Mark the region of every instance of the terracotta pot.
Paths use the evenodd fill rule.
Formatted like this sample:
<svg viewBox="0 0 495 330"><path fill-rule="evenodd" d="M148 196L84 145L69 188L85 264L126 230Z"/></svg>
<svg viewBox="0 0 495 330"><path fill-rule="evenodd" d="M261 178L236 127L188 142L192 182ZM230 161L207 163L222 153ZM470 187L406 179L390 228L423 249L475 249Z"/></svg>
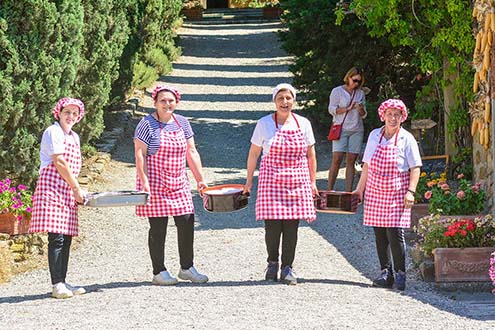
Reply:
<svg viewBox="0 0 495 330"><path fill-rule="evenodd" d="M441 282L490 281L488 272L490 265L490 255L495 251L495 247L476 247L472 248L438 248L433 250L435 269L435 282Z"/></svg>
<svg viewBox="0 0 495 330"><path fill-rule="evenodd" d="M12 235L24 234L28 233L31 216L29 212L24 215L22 220L18 220L16 216L10 213L2 213L0 216L0 233L6 233Z"/></svg>

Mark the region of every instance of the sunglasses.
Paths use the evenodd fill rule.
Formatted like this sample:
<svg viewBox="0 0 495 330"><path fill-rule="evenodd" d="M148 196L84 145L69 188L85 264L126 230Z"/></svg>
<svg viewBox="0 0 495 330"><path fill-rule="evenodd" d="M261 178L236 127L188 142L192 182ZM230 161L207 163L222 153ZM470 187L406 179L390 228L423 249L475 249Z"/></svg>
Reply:
<svg viewBox="0 0 495 330"><path fill-rule="evenodd" d="M353 82L356 83L360 84L362 81L363 80L357 79L352 79Z"/></svg>

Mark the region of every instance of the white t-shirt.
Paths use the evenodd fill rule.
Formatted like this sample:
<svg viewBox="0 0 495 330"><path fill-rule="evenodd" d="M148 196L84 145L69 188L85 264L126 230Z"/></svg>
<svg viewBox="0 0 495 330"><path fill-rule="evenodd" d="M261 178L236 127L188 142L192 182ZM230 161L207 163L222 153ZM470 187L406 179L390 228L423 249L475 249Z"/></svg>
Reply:
<svg viewBox="0 0 495 330"><path fill-rule="evenodd" d="M336 108L344 108L349 106L351 101L351 94L345 90L343 86L338 86L332 90L329 99L329 105L328 109L329 113L333 116L333 122L339 124L344 120L345 113L340 114L336 114ZM343 130L350 131L364 131L363 120L367 115L365 101L365 92L361 89L356 89L354 98L352 102L360 103L363 105L365 112L364 116L361 117L357 108L355 108L348 112L348 113L343 126Z"/></svg>
<svg viewBox="0 0 495 330"><path fill-rule="evenodd" d="M259 118L251 139L251 143L263 147L263 155L266 155L269 151L276 133L276 126L272 114ZM315 144L315 140L311 124L308 119L299 115L292 113L292 114L297 120L306 142L309 147ZM279 124L279 129L284 130L293 130L298 129L295 120L290 120L289 123L282 125Z"/></svg>
<svg viewBox="0 0 495 330"><path fill-rule="evenodd" d="M40 158L41 162L40 166L40 170L48 166L52 163L52 156L56 154L65 154L65 146L64 142L66 138L72 139L75 144L79 146L80 144L80 140L78 134L72 131L68 134L65 133L58 122L56 122L50 126L44 131L40 147Z"/></svg>
<svg viewBox="0 0 495 330"><path fill-rule="evenodd" d="M398 164L399 172L404 172L413 167L422 166L422 161L417 142L412 134L401 127L397 138L398 156ZM362 161L369 164L378 145L382 134L383 127L373 130L369 135ZM395 134L390 140L386 140L385 137L382 138L381 145L393 145L395 142Z"/></svg>

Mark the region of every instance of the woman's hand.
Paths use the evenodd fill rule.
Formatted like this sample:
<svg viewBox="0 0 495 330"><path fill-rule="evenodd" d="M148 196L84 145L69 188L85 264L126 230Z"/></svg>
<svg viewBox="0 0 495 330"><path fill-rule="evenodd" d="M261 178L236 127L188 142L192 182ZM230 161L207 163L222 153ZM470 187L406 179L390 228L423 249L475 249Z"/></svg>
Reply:
<svg viewBox="0 0 495 330"><path fill-rule="evenodd" d="M357 195L359 199L359 204L361 204L363 200L363 191L362 191L358 189L357 189L353 191L352 194Z"/></svg>
<svg viewBox="0 0 495 330"><path fill-rule="evenodd" d="M414 194L410 191L408 190L404 198L404 207L407 208L412 208L412 207L414 203Z"/></svg>
<svg viewBox="0 0 495 330"><path fill-rule="evenodd" d="M82 204L83 204L85 200L85 196L86 194L79 185L74 188L73 189L75 199L77 203Z"/></svg>
<svg viewBox="0 0 495 330"><path fill-rule="evenodd" d="M243 193L244 194L249 194L251 193L252 183L253 182L247 182L247 180L244 186Z"/></svg>
<svg viewBox="0 0 495 330"><path fill-rule="evenodd" d="M209 186L204 182L202 181L198 181L197 184L197 189L200 194L200 196L203 196L203 190L207 188Z"/></svg>
<svg viewBox="0 0 495 330"><path fill-rule="evenodd" d="M312 183L311 186L313 197L319 196L319 191L316 185L316 183Z"/></svg>

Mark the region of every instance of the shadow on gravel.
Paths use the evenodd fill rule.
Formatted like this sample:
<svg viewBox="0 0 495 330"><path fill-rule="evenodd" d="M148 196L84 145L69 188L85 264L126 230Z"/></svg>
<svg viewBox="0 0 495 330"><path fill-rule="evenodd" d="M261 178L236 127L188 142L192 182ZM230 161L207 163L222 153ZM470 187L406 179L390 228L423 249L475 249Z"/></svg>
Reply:
<svg viewBox="0 0 495 330"><path fill-rule="evenodd" d="M202 64L177 63L173 64L173 68L181 70L202 71L218 71L246 73L246 72L253 73L280 72L287 73L287 65L276 65L272 64L268 65L224 65ZM163 79L165 79L169 76L164 76Z"/></svg>
<svg viewBox="0 0 495 330"><path fill-rule="evenodd" d="M338 280L326 279L312 279L298 278L297 281L302 284L307 283L327 284L336 285L341 285L356 286L360 287L367 288L371 287L371 285L366 283L349 281Z"/></svg>
<svg viewBox="0 0 495 330"><path fill-rule="evenodd" d="M262 32L260 27L257 32L252 34L229 34L229 36L197 35L181 35L179 44L183 49L183 56L188 56L200 58L212 58L212 49L215 49L214 57L227 59L230 58L241 58L245 59L254 58L271 58L275 57L279 54L286 56L282 51L279 43L273 41L275 32L271 31ZM207 45L207 47L201 47L201 45ZM243 47L238 47L238 45L243 45Z"/></svg>
<svg viewBox="0 0 495 330"><path fill-rule="evenodd" d="M250 86L254 87L259 86L268 86L272 87L281 81L286 82L289 80L286 76L254 77L241 78L237 77L202 77L198 76L194 77L185 77L169 75L161 78L157 81L166 82L172 84L202 85L229 86ZM249 99L249 94L244 95L244 99ZM185 94L184 100L188 100L187 99ZM218 96L227 96L225 94Z"/></svg>
<svg viewBox="0 0 495 330"><path fill-rule="evenodd" d="M35 301L39 300L50 299L52 298L50 293L45 293L47 294L26 295L22 296L0 297L0 304L7 304L20 303L28 301Z"/></svg>
<svg viewBox="0 0 495 330"><path fill-rule="evenodd" d="M145 286L152 286L153 284L148 281L143 281L139 282L114 282L103 284L95 284L84 286L88 294L100 292L105 289L127 288L131 288ZM48 299L53 299L50 292L45 294L29 295L20 296L4 297L0 297L0 304L13 303L22 303L22 302L39 300Z"/></svg>

